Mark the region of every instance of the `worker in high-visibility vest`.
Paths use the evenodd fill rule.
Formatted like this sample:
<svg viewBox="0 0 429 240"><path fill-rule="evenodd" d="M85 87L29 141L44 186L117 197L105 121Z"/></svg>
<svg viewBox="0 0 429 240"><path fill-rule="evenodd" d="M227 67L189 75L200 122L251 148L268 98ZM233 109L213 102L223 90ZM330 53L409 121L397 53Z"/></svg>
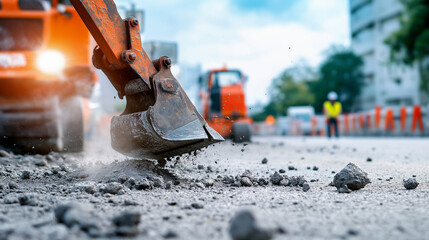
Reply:
<svg viewBox="0 0 429 240"><path fill-rule="evenodd" d="M333 126L335 131L335 135L338 139L339 135L338 126L338 118L342 111L342 107L340 102L336 100L338 99L338 97L337 93L333 91L332 91L327 94L328 101L325 101L323 106L323 110L326 117L327 129L327 135L329 139L331 136L331 127Z"/></svg>

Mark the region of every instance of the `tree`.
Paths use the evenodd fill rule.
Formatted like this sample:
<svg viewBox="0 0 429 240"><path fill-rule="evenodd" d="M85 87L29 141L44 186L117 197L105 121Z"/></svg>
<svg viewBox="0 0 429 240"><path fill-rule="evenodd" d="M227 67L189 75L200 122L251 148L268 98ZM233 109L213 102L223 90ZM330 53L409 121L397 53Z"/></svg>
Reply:
<svg viewBox="0 0 429 240"><path fill-rule="evenodd" d="M396 62L403 63L410 66L416 63L418 64L421 77L421 82L420 89L429 93L429 64L423 64L428 62L429 50L429 0L400 0L405 9L403 13L400 17L400 28L389 36L384 42L390 47L390 58L392 62Z"/></svg>
<svg viewBox="0 0 429 240"><path fill-rule="evenodd" d="M319 80L315 81L309 83L311 91L315 96L315 102L314 106L317 112L321 112L323 108L323 104L326 99L327 94L331 91L334 91L338 93L340 102L342 103L343 111L347 112L351 111L357 97L359 96L361 88L363 84L363 73L362 71L363 61L360 57L356 55L350 50L342 48L331 48L330 55L322 64L319 71Z"/></svg>
<svg viewBox="0 0 429 240"><path fill-rule="evenodd" d="M312 105L314 102L314 96L311 92L307 83L310 78L314 77L314 74L310 68L306 66L297 66L286 69L278 78L273 80L271 87L270 101L264 108L263 112L256 114L252 116L255 121L262 121L269 115L278 116L285 115L288 107L295 106Z"/></svg>
<svg viewBox="0 0 429 240"><path fill-rule="evenodd" d="M279 114L284 115L290 106L297 106L312 105L314 102L314 95L311 93L306 80L304 79L297 80L292 77L292 73L287 70L281 75L281 77L274 80L273 85L274 90L272 96L272 100L275 109Z"/></svg>

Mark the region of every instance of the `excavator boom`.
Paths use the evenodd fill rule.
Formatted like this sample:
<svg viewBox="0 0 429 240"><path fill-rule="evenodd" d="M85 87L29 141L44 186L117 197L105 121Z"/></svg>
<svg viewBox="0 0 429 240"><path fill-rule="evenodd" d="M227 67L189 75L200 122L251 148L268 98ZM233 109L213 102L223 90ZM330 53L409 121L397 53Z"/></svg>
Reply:
<svg viewBox="0 0 429 240"><path fill-rule="evenodd" d="M94 50L92 61L95 67L103 71L117 91L120 98L126 97L127 104L123 114L112 118L111 127L112 147L119 152L132 157L147 157L159 160L191 152L217 142L224 141L222 137L205 122L170 71L171 61L168 57L162 57L153 61L149 59L141 44L139 21L132 17L123 20L119 14L113 0L70 0L94 38L98 45Z"/></svg>

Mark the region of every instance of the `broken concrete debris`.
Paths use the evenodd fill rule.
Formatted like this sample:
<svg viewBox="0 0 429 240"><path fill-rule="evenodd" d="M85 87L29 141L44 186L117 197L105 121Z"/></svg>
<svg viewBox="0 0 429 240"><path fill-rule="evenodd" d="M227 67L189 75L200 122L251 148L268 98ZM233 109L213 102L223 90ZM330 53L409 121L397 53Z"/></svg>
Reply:
<svg viewBox="0 0 429 240"><path fill-rule="evenodd" d="M406 180L404 178L403 183L403 184L406 189L409 190L417 188L417 187L419 184L415 178L410 178Z"/></svg>
<svg viewBox="0 0 429 240"><path fill-rule="evenodd" d="M121 236L128 236L130 237L138 235L138 226L140 222L140 218L141 214L137 212L133 212L126 211L112 219L113 222L116 227L115 232L116 235Z"/></svg>
<svg viewBox="0 0 429 240"><path fill-rule="evenodd" d="M270 180L272 183L272 184L277 185L279 185L280 182L284 177L281 175L276 171L271 177Z"/></svg>
<svg viewBox="0 0 429 240"><path fill-rule="evenodd" d="M333 184L337 189L339 193L346 193L350 192L349 190L355 191L365 187L367 184L371 182L369 178L368 179L368 174L360 169L359 167L352 163L349 163L348 165L334 176Z"/></svg>
<svg viewBox="0 0 429 240"><path fill-rule="evenodd" d="M254 215L251 211L247 210L242 210L235 214L230 221L229 226L229 234L233 240L267 240L271 239L274 235L273 231L271 230L261 228L256 221Z"/></svg>
<svg viewBox="0 0 429 240"><path fill-rule="evenodd" d="M98 234L99 230L98 222L100 221L98 217L92 212L92 207L88 205L81 204L76 202L70 202L72 203L61 204L57 206L54 210L55 217L59 223L63 223L65 225L69 228L75 227L76 226L90 235L93 236Z"/></svg>

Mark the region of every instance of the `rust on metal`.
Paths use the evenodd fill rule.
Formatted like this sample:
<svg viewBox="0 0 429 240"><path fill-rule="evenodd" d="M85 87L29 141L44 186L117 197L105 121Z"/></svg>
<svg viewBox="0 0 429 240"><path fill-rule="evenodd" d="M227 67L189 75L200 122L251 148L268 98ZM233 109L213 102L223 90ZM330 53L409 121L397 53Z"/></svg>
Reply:
<svg viewBox="0 0 429 240"><path fill-rule="evenodd" d="M144 81L148 88L151 88L149 79L156 71L146 53L141 47L140 28L130 26L136 22L132 18L123 20L120 16L113 0L71 0L71 2L96 41L102 53L106 59L102 61L105 68L114 69L119 71L123 74L128 72L129 75L138 75ZM122 54L124 50L133 51L135 60L131 63L122 61ZM126 82L121 79L114 78L114 81L122 81L115 85L124 85ZM98 64L97 67L104 68ZM123 89L116 89L119 91Z"/></svg>
<svg viewBox="0 0 429 240"><path fill-rule="evenodd" d="M123 20L119 15L113 0L71 0L73 5L92 34L98 45L94 50L93 59L93 65L104 72L118 92L120 98L126 97L127 103L124 112L119 116L112 118L111 126L112 146L117 151L129 156L138 157L149 157L161 160L177 155L191 152L223 140L221 136L209 126L195 108L178 82L170 71L171 59L165 57L152 61L148 57L142 46L140 35L139 21L132 17Z"/></svg>

